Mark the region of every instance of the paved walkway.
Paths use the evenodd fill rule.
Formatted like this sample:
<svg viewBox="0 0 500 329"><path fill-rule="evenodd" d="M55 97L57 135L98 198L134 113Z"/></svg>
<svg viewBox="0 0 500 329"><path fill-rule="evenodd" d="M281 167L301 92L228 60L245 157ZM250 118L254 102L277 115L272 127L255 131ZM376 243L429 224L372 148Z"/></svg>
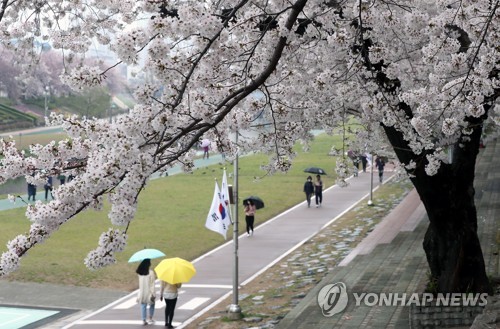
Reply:
<svg viewBox="0 0 500 329"><path fill-rule="evenodd" d="M349 187L342 189L337 186L332 187L324 192L323 206L319 208L307 208L305 202L294 207L256 228L254 237L241 236L239 240L239 283L244 285L295 248L303 243L368 195L370 186L370 173L360 173L359 177L351 178ZM142 326L139 315L139 309L135 301L135 292L128 294L115 292L113 297L107 298L105 291L96 296L89 290L81 290L75 287L68 290L62 286L60 290L55 286L32 286L28 284L24 287L20 286L15 287L17 297L16 304L20 304L38 307L52 307L76 310L72 315L56 319L42 328L138 328ZM177 306L175 318L178 328L189 327L190 320L232 292L232 273L234 254L233 242L228 243L193 261L197 269L197 274L191 282L183 286ZM0 296L12 296L5 289L12 286L8 283L4 286L0 285ZM163 318L163 305L157 304L158 320ZM83 300L96 303L93 308L82 304ZM77 304L75 295L83 297ZM3 300L12 304L10 297ZM374 187L379 185L375 182ZM159 320L158 325L162 324Z"/></svg>
<svg viewBox="0 0 500 329"><path fill-rule="evenodd" d="M0 279L0 329L13 329L20 328L21 323L23 329L46 327L47 328L61 328L64 324L87 315L130 294L130 292L57 285L20 282L12 282L5 279ZM200 168L224 162L221 154L211 154L209 159L195 159L195 167ZM5 198L0 200L0 211L27 206L22 201L18 200L14 203ZM174 175L182 172L181 167L177 166L168 170L168 175ZM44 200L45 192L39 189L36 200ZM49 128L30 131L24 133L38 133ZM151 179L159 178L159 174L154 174ZM27 195L23 194L22 198L27 202Z"/></svg>
<svg viewBox="0 0 500 329"><path fill-rule="evenodd" d="M239 284L244 285L305 241L309 239L324 227L352 207L369 194L370 178L370 173L363 173L358 177L350 179L350 186L344 190L335 185L325 191L323 205L319 208L314 207L308 208L305 202L297 205L276 217L257 227L253 236L242 235L239 239ZM180 328L187 328L192 319L232 292L232 280L234 253L233 243L231 241L193 261L198 273L189 284L183 285L177 304L174 325ZM138 317L138 309L134 293L110 305L98 312L68 325L64 328L86 329L109 328L136 328L142 325ZM161 302L156 309L160 312L159 319L163 319L163 306ZM162 321L158 321L157 325L163 325Z"/></svg>

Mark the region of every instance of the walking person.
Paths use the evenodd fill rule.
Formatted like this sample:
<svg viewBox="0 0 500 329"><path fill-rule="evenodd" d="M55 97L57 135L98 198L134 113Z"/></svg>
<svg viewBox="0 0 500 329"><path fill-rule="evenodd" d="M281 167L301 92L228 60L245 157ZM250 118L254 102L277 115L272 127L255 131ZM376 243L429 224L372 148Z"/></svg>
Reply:
<svg viewBox="0 0 500 329"><path fill-rule="evenodd" d="M210 142L208 139L204 139L201 141L201 145L200 145L203 150L203 159L209 159Z"/></svg>
<svg viewBox="0 0 500 329"><path fill-rule="evenodd" d="M310 208L311 198L314 193L314 185L312 181L312 177L310 176L308 176L306 182L305 182L303 190L306 195L306 197L308 208Z"/></svg>
<svg viewBox="0 0 500 329"><path fill-rule="evenodd" d="M203 153L203 158L204 160L206 156L206 159L209 159L209 146L204 146L203 148L204 154Z"/></svg>
<svg viewBox="0 0 500 329"><path fill-rule="evenodd" d="M314 183L314 190L315 194L316 208L321 207L322 201L322 197L323 183L321 179L321 177L319 174L316 176L316 180Z"/></svg>
<svg viewBox="0 0 500 329"><path fill-rule="evenodd" d="M379 177L379 182L382 183L383 179L384 168L385 166L385 162L383 158L379 156L377 156L375 163L376 168L378 169Z"/></svg>
<svg viewBox="0 0 500 329"><path fill-rule="evenodd" d="M256 207L253 201L251 200L247 200L244 206L245 216L246 225L246 229L248 236L252 236L253 235L254 227L255 215Z"/></svg>
<svg viewBox="0 0 500 329"><path fill-rule="evenodd" d="M60 186L61 185L65 184L66 180L66 176L61 174L56 178L58 178L60 182Z"/></svg>
<svg viewBox="0 0 500 329"><path fill-rule="evenodd" d="M54 199L53 194L52 196L53 184L53 180L52 176L49 176L47 179L47 181L44 186L45 192L45 201L49 200L48 199L49 192L52 199Z"/></svg>
<svg viewBox="0 0 500 329"><path fill-rule="evenodd" d="M137 298L137 302L141 304L141 314L142 320L144 325L146 325L154 323L153 317L155 310L155 301L156 297L155 288L155 281L156 277L154 271L150 269L151 263L150 259L144 259L139 265L136 271L138 275L139 283L139 289ZM147 317L148 309L149 305L149 317Z"/></svg>
<svg viewBox="0 0 500 329"><path fill-rule="evenodd" d="M354 177L358 177L359 169L359 157L356 156L356 157L352 159L354 168Z"/></svg>
<svg viewBox="0 0 500 329"><path fill-rule="evenodd" d="M31 198L34 202L36 198L37 189L37 186L34 184L27 183L28 196L28 200L29 202Z"/></svg>
<svg viewBox="0 0 500 329"><path fill-rule="evenodd" d="M361 161L362 165L362 168L363 172L366 172L367 165L368 159L367 161L367 156L365 154L361 154L359 157Z"/></svg>
<svg viewBox="0 0 500 329"><path fill-rule="evenodd" d="M171 284L162 280L161 282L160 300L164 299L166 304L165 313L165 327L170 328L174 328L172 325L175 307L177 302L178 294L178 290L181 286L181 283L175 284Z"/></svg>
<svg viewBox="0 0 500 329"><path fill-rule="evenodd" d="M355 152L351 150L349 150L347 154L348 154L348 157L352 160L354 168L354 174L353 172L354 177L357 177L358 175L359 167L359 163L360 159L358 154Z"/></svg>

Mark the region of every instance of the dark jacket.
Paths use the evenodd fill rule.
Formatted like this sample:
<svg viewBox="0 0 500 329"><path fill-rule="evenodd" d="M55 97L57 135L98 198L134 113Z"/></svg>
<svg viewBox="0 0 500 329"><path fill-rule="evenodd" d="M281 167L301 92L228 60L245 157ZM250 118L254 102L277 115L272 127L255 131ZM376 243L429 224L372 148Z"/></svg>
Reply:
<svg viewBox="0 0 500 329"><path fill-rule="evenodd" d="M312 182L313 181L306 181L304 185L304 192L307 194L313 194L314 192L314 186Z"/></svg>
<svg viewBox="0 0 500 329"><path fill-rule="evenodd" d="M379 171L383 171L385 166L385 163L381 158L377 158L375 164Z"/></svg>

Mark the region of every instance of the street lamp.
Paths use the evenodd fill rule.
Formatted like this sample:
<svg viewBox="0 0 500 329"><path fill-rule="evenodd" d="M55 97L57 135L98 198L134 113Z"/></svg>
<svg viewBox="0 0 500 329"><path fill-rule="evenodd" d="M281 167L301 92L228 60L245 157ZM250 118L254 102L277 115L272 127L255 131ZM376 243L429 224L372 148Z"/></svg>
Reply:
<svg viewBox="0 0 500 329"><path fill-rule="evenodd" d="M115 109L115 105L113 102L110 104L109 111L109 122L111 125L112 121L113 111Z"/></svg>
<svg viewBox="0 0 500 329"><path fill-rule="evenodd" d="M368 202L368 206L373 206L373 169L374 165L373 158L373 153L370 153L371 158L370 171L370 194Z"/></svg>
<svg viewBox="0 0 500 329"><path fill-rule="evenodd" d="M228 312L228 318L232 320L238 320L242 318L242 311L240 305L238 304L239 300L239 293L238 289L239 283L239 269L238 246L238 202L239 198L238 191L239 185L238 178L239 174L238 169L239 150L237 150L236 156L234 162L234 188L232 189L233 195L234 210L233 227L233 234L234 256L233 279L233 303L229 305ZM238 131L236 131L235 138L235 144L237 148L238 142Z"/></svg>
<svg viewBox="0 0 500 329"><path fill-rule="evenodd" d="M48 115L48 102L49 86L45 86L44 95L44 117L47 117Z"/></svg>

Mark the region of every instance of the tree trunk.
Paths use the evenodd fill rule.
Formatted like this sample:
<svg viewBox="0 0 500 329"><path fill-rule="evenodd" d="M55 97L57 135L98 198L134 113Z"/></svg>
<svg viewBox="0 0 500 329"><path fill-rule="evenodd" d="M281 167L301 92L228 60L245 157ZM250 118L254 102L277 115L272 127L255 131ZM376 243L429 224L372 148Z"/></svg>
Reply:
<svg viewBox="0 0 500 329"><path fill-rule="evenodd" d="M451 292L492 292L485 269L485 265L481 247L477 233L477 214L474 199L475 190L473 185L475 174L475 163L479 149L481 130L479 124L470 136L470 140L455 146L451 163L443 163L437 174L433 176L428 176L425 171L426 158L424 154L416 155L409 151L408 147L400 132L390 127L384 127L388 137L401 163L409 163L410 159L417 163L417 168L412 172L413 176L411 179L425 207L430 223L424 239L423 245L431 272L431 278L436 284L436 292L446 293Z"/></svg>
<svg viewBox="0 0 500 329"><path fill-rule="evenodd" d="M490 292L490 287L486 273L482 251L477 233L477 216L474 201L474 189L471 183L463 183L467 181L473 181L469 177L465 178L455 177L450 171L448 165L442 174L425 179L415 178L414 183L425 207L430 221L423 244L431 272L432 279L437 282L437 292Z"/></svg>

